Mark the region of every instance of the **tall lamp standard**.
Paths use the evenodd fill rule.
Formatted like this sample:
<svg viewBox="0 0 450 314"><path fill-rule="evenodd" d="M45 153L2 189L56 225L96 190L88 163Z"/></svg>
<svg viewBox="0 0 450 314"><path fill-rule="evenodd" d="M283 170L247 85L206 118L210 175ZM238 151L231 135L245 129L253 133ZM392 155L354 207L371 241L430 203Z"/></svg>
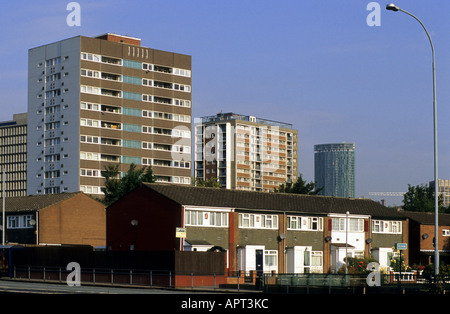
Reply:
<svg viewBox="0 0 450 314"><path fill-rule="evenodd" d="M439 262L438 239L438 194L439 190L438 173L438 161L437 138L437 114L436 91L436 85L435 62L435 53L433 43L429 34L427 30L424 25L417 17L410 13L401 9L393 4L388 4L385 9L396 12L400 11L412 17L419 22L425 31L430 43L432 52L432 63L433 85L433 113L434 135L434 181L435 191L434 195L435 215L435 229L434 252L435 257L434 264L434 270L435 276L439 274Z"/></svg>

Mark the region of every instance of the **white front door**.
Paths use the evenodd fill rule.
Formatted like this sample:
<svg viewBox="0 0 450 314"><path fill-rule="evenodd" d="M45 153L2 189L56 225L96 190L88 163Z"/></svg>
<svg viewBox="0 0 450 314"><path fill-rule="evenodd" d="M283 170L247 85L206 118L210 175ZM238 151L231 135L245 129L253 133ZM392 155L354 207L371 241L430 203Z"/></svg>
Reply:
<svg viewBox="0 0 450 314"><path fill-rule="evenodd" d="M238 260L239 270L244 270L242 271L248 272L252 270L259 271L264 271L264 252L265 246L257 245L248 245L243 248L239 248L238 256ZM261 253L262 250L262 255Z"/></svg>

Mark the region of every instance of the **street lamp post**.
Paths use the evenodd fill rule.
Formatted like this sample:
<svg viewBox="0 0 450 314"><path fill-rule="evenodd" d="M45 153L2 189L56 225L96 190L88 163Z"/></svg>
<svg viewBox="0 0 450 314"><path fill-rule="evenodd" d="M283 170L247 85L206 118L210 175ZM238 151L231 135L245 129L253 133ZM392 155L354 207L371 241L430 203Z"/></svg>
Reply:
<svg viewBox="0 0 450 314"><path fill-rule="evenodd" d="M396 12L400 11L412 17L420 23L424 30L429 40L431 46L432 54L432 63L433 85L433 118L434 140L434 183L435 191L434 195L435 217L435 236L434 253L435 257L434 262L434 271L435 275L439 275L439 262L438 239L438 195L439 191L438 172L438 161L437 138L437 112L436 89L435 53L433 43L431 38L427 30L424 25L417 17L410 13L401 9L397 6L393 4L388 4L385 9Z"/></svg>
<svg viewBox="0 0 450 314"><path fill-rule="evenodd" d="M346 214L346 223L345 221L346 229L346 238L345 255L345 273L347 276L348 270L348 237L348 219L349 211L347 211Z"/></svg>

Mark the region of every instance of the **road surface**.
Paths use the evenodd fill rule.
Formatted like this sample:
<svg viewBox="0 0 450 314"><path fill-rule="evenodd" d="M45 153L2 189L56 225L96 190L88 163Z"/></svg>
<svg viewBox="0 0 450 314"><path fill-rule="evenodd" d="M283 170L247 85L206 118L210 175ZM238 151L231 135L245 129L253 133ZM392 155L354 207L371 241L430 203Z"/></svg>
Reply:
<svg viewBox="0 0 450 314"><path fill-rule="evenodd" d="M92 285L70 286L66 284L56 283L35 282L8 280L0 280L0 294L11 293L57 294L183 294L204 293L203 291L187 290L164 289L150 288L125 287ZM207 292L205 293L210 293L215 291Z"/></svg>

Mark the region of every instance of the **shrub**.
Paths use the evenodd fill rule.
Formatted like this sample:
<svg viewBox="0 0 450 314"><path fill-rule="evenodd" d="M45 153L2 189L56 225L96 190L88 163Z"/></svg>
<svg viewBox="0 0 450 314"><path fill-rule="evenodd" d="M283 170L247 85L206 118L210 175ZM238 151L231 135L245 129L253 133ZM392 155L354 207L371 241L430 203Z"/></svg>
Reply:
<svg viewBox="0 0 450 314"><path fill-rule="evenodd" d="M367 274L371 271L367 270L367 265L372 262L378 262L376 259L372 258L353 258L347 257L349 258L344 258L344 262L348 263L347 264L347 268L348 274ZM340 268L339 273L345 273L345 265Z"/></svg>

